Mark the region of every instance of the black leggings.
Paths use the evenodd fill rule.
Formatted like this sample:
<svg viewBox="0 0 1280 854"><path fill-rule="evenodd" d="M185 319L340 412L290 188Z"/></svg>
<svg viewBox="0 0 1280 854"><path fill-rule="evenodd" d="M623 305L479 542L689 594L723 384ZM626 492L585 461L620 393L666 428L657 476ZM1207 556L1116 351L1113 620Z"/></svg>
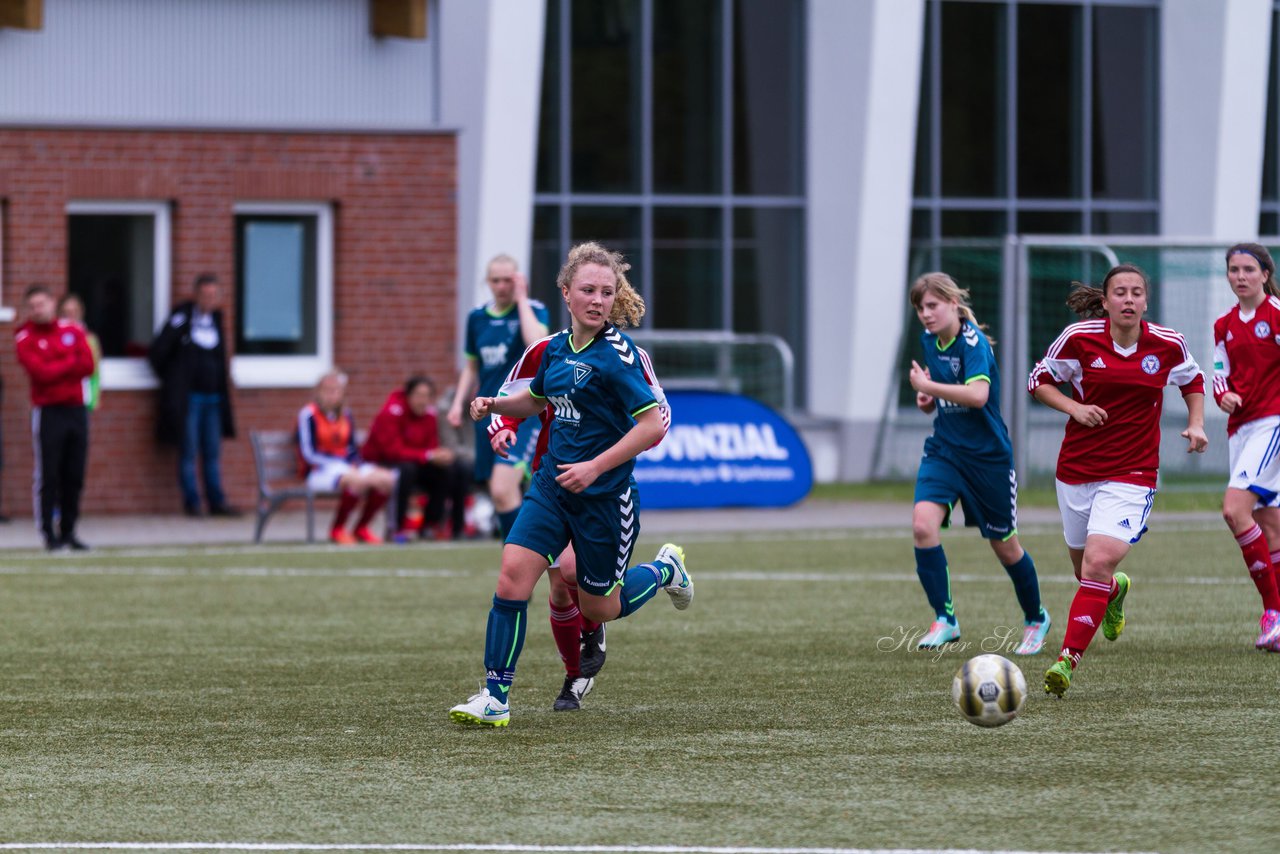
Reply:
<svg viewBox="0 0 1280 854"><path fill-rule="evenodd" d="M423 520L423 533L431 525L437 524L444 518L446 503L450 506L452 531L453 535L461 535L465 526L466 499L470 489L470 473L467 467L455 461L448 465L406 462L398 465L399 475L396 504L396 521L398 530L403 528L411 492L416 491L424 492L429 497Z"/></svg>

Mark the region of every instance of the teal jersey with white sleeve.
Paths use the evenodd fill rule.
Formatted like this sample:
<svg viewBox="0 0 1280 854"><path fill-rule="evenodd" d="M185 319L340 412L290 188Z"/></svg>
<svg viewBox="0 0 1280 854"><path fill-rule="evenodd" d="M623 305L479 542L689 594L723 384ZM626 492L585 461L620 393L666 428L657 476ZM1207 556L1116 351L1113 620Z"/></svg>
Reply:
<svg viewBox="0 0 1280 854"><path fill-rule="evenodd" d="M1008 431L1000 412L1000 385L998 368L990 342L980 329L970 321L963 320L959 336L944 346L937 335L926 331L922 335L925 364L933 381L945 384L966 385L983 380L989 383L989 395L986 403L982 408L967 407L935 397L934 433L925 441L925 452L961 460L970 459L1008 463L1013 457Z"/></svg>
<svg viewBox="0 0 1280 854"><path fill-rule="evenodd" d="M640 356L630 338L610 325L602 330L580 351L574 351L570 330L563 330L549 341L528 391L536 397L545 399L553 414L554 426L550 426L550 442L536 476L549 479L552 487L560 464L582 462L594 458L618 442L635 424L635 417L658 404L644 371ZM633 459L605 473L581 494L588 496L612 496L626 488L635 464Z"/></svg>

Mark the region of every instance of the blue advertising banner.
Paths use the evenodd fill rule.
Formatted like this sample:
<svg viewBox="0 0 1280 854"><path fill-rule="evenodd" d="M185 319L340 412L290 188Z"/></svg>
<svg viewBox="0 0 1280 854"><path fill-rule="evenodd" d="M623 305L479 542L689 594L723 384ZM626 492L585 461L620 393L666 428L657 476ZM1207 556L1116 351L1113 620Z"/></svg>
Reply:
<svg viewBox="0 0 1280 854"><path fill-rule="evenodd" d="M711 391L673 391L666 393L672 409L672 426L662 443L638 456L634 475L640 487L642 508L651 509L749 506L787 506L802 500L812 488L812 469L807 450L795 429L779 413L752 399L734 394Z"/></svg>

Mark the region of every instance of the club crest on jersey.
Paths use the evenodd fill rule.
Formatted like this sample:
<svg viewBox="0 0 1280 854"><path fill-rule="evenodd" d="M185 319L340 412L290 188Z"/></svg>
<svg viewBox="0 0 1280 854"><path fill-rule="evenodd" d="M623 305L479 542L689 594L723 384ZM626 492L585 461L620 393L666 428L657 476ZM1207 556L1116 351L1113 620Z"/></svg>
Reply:
<svg viewBox="0 0 1280 854"><path fill-rule="evenodd" d="M960 359L957 357L942 357L942 360L950 366L953 377L958 377L960 373Z"/></svg>
<svg viewBox="0 0 1280 854"><path fill-rule="evenodd" d="M580 364L576 364L574 367L574 384L577 385L582 384L585 379L589 376L592 370L591 366Z"/></svg>
<svg viewBox="0 0 1280 854"><path fill-rule="evenodd" d="M64 346L71 346L74 342L74 335L69 332L64 332L61 337L61 341Z"/></svg>
<svg viewBox="0 0 1280 854"><path fill-rule="evenodd" d="M1255 334L1260 340L1270 336L1272 331L1268 322L1264 320L1260 320L1255 324L1254 329Z"/></svg>
<svg viewBox="0 0 1280 854"><path fill-rule="evenodd" d="M1142 369L1148 374L1153 375L1157 373L1160 369L1160 361L1158 357L1154 355L1147 355L1142 359L1141 364Z"/></svg>

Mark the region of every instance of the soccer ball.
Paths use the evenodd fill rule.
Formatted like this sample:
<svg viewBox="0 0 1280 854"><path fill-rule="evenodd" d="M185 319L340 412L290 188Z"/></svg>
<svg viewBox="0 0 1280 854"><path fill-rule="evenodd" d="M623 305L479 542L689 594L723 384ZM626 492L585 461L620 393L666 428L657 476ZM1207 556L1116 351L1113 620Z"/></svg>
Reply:
<svg viewBox="0 0 1280 854"><path fill-rule="evenodd" d="M952 698L960 713L970 722L983 727L999 727L1014 719L1024 707L1027 691L1026 679L1018 666L1004 657L993 654L983 654L971 658L956 672L952 687Z"/></svg>

